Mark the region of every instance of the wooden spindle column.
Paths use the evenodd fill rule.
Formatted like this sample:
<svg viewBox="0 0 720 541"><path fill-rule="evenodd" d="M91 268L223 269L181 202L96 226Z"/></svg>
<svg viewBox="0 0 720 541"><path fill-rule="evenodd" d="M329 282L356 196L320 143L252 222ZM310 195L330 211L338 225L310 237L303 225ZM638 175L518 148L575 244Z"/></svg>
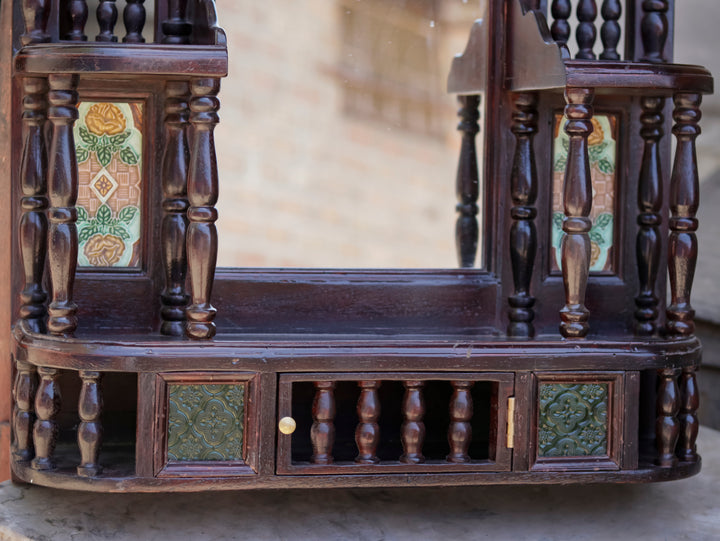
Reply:
<svg viewBox="0 0 720 541"><path fill-rule="evenodd" d="M13 416L13 432L14 436L13 455L16 461L30 461L33 456L32 429L35 418L33 407L37 385L36 378L36 370L34 366L22 361L16 360L16 373L13 390L14 405Z"/></svg>
<svg viewBox="0 0 720 541"><path fill-rule="evenodd" d="M98 459L102 437L102 426L100 420L102 409L102 397L100 387L101 373L94 371L79 371L82 383L78 406L78 410L81 421L78 427L77 437L81 456L81 463L77 468L77 475L85 477L93 477L99 474L102 468L99 464Z"/></svg>
<svg viewBox="0 0 720 541"><path fill-rule="evenodd" d="M592 223L589 217L592 205L592 191L590 165L588 151L588 137L593 129L591 120L593 114L592 103L594 91L588 88L567 88L565 94L567 104L565 110L567 121L564 128L569 137L568 157L564 180L563 200L566 219L563 223L563 230L566 234L563 238L561 250L562 273L565 291L566 303L560 312L561 321L560 332L565 338L575 338L584 337L589 329L588 321L589 313L584 304L591 257L591 248L589 233Z"/></svg>
<svg viewBox="0 0 720 541"><path fill-rule="evenodd" d="M119 38L114 34L114 30L118 17L118 12L116 4L116 0L100 0L96 12L97 20L100 32L96 37L96 41L105 42L117 42Z"/></svg>
<svg viewBox="0 0 720 541"><path fill-rule="evenodd" d="M425 461L422 451L425 437L425 426L423 420L425 412L425 405L423 395L424 381L411 380L403 382L405 389L405 394L403 402L403 411L404 421L401 428L401 436L404 453L399 460L404 463L419 464Z"/></svg>
<svg viewBox="0 0 720 541"><path fill-rule="evenodd" d="M49 78L49 103L48 118L52 124L52 136L49 157L49 190L50 208L48 212L50 224L48 238L48 254L52 296L49 308L48 328L51 333L63 336L72 334L77 326L76 312L77 307L73 300L73 289L78 256L77 211L75 207L78 191L78 173L73 132L73 125L78 116L77 75L51 74Z"/></svg>
<svg viewBox="0 0 720 541"><path fill-rule="evenodd" d="M185 289L187 269L186 235L188 202L187 197L187 177L189 153L187 141L189 87L188 83L180 81L169 81L166 86L165 115L165 145L163 157L162 182L163 190L163 208L164 214L161 233L162 251L165 274L165 286L161 295L162 306L161 311L161 334L181 337L185 331L185 309L189 298Z"/></svg>
<svg viewBox="0 0 720 541"><path fill-rule="evenodd" d="M534 333L533 322L535 298L529 293L537 247L535 220L537 213L535 206L537 194L537 173L533 145L533 137L537 130L537 95L532 92L515 95L513 117L511 129L516 139L516 144L510 182L513 205L511 215L514 221L510 231L510 249L514 286L514 293L509 298L509 323L507 334L514 337L532 337Z"/></svg>
<svg viewBox="0 0 720 541"><path fill-rule="evenodd" d="M570 0L553 0L551 6L551 13L554 20L551 29L552 38L560 46L567 50L567 43L571 34L571 29L568 20L572 13L572 9Z"/></svg>
<svg viewBox="0 0 720 541"><path fill-rule="evenodd" d="M622 14L622 5L620 0L604 0L601 9L601 14L604 21L601 27L601 41L603 45L603 51L599 57L603 60L620 60L620 56L617 49L621 34L621 28L618 22Z"/></svg>
<svg viewBox="0 0 720 541"><path fill-rule="evenodd" d="M681 406L678 418L680 425L677 457L684 462L695 462L698 458L696 443L699 427L699 423L697 415L697 411L699 407L700 396L696 378L696 373L697 367L693 366L687 366L682 369L679 387Z"/></svg>
<svg viewBox="0 0 720 541"><path fill-rule="evenodd" d="M51 7L51 0L22 0L22 9L25 26L25 31L21 39L23 45L49 42L51 37L47 30Z"/></svg>
<svg viewBox="0 0 720 541"><path fill-rule="evenodd" d="M448 439L450 447L450 452L447 457L447 461L453 463L467 463L470 459L468 452L472 435L472 430L470 422L473 415L473 401L471 392L474 382L470 381L453 381L451 383L453 390L449 408L450 418L450 425L448 431Z"/></svg>
<svg viewBox="0 0 720 541"><path fill-rule="evenodd" d="M698 249L696 234L698 223L696 216L699 204L699 182L695 141L701 130L698 124L701 117L700 107L701 94L679 93L674 96L674 109L673 116L675 123L672 130L677 140L676 151L670 185L670 208L671 212L668 254L671 305L667 308L667 325L669 334L682 335L690 335L694 333L694 311L690 303L691 290L695 271Z"/></svg>
<svg viewBox="0 0 720 541"><path fill-rule="evenodd" d="M642 6L644 14L641 23L641 32L644 54L640 61L659 63L666 62L663 53L668 35L668 20L666 14L669 8L667 0L643 0Z"/></svg>
<svg viewBox="0 0 720 541"><path fill-rule="evenodd" d="M68 7L71 27L69 32L64 37L64 39L72 41L87 41L87 36L84 31L88 19L89 13L87 2L86 0L70 0Z"/></svg>
<svg viewBox="0 0 720 541"><path fill-rule="evenodd" d="M145 0L128 0L123 13L123 19L127 35L123 38L123 42L130 43L144 43L145 39L143 38L142 33L146 20L146 11L144 5Z"/></svg>
<svg viewBox="0 0 720 541"><path fill-rule="evenodd" d="M194 79L191 83L190 121L192 125L192 137L190 167L188 179L188 197L190 205L188 216L190 223L187 234L187 251L192 303L185 312L188 320L187 333L190 338L201 339L213 338L216 331L213 321L217 310L210 303L217 256L217 232L215 224L217 217L217 211L214 206L218 197L218 175L213 130L218 121L219 101L217 97L220 87L220 79L206 78L208 79Z"/></svg>
<svg viewBox="0 0 720 541"><path fill-rule="evenodd" d="M186 20L187 10L187 0L168 0L168 14L169 18L162 23L162 30L164 35L163 39L163 43L174 44L185 44L189 43L192 30L192 25Z"/></svg>
<svg viewBox="0 0 720 541"><path fill-rule="evenodd" d="M662 467L671 467L676 465L678 460L675 451L679 435L680 426L677 418L680 406L680 400L677 382L678 370L669 368L658 371L657 413L656 428L656 443L658 455L657 460L658 465Z"/></svg>
<svg viewBox="0 0 720 541"><path fill-rule="evenodd" d="M663 181L658 145L664 134L663 128L664 120L663 110L666 99L659 97L646 97L641 99L642 112L640 119L642 125L640 133L644 141L644 148L639 181L637 199L639 212L637 220L639 227L636 243L636 252L640 289L635 301L636 334L643 336L654 334L656 327L655 322L658 316L658 298L655 291L660 262L661 244L660 234Z"/></svg>
<svg viewBox="0 0 720 541"><path fill-rule="evenodd" d="M312 463L325 465L332 464L334 459L332 455L335 437L335 427L334 422L336 410L334 394L335 382L329 381L319 381L314 384L316 389L312 408L313 423L311 429L311 441L313 449L313 454L311 460Z"/></svg>
<svg viewBox="0 0 720 541"><path fill-rule="evenodd" d="M44 132L46 122L47 104L46 98L47 88L47 81L40 77L28 77L23 79L23 125L24 139L21 166L21 180L22 196L20 204L22 213L19 225L19 242L25 281L24 288L20 295L21 305L20 316L33 332L45 332L45 303L47 295L43 287L43 277L46 259L48 224L45 212L48 206L47 193L47 174L48 168Z"/></svg>
<svg viewBox="0 0 720 541"><path fill-rule="evenodd" d="M32 467L37 470L49 470L55 468L53 457L58 431L56 417L61 407L61 397L57 379L60 373L58 369L43 367L37 369L40 379L35 399L35 411L37 418L34 424L33 437L35 456L31 463Z"/></svg>
<svg viewBox="0 0 720 541"><path fill-rule="evenodd" d="M596 0L579 0L577 6L577 17L579 22L576 31L576 38L578 46L578 51L575 58L582 59L591 60L596 58L593 48L597 37L597 30L594 22L598 14Z"/></svg>
<svg viewBox="0 0 720 541"><path fill-rule="evenodd" d="M358 454L355 460L356 463L363 464L375 464L380 461L376 454L380 436L380 430L378 421L380 414L380 403L378 393L380 385L380 381L358 381L361 391L357 407L357 412L359 420L355 435L355 439L358 450Z"/></svg>
<svg viewBox="0 0 720 541"><path fill-rule="evenodd" d="M465 268L474 266L477 253L479 228L477 219L478 209L477 201L479 194L479 182L476 145L475 138L480 129L478 124L480 96L476 95L459 96L460 107L458 114L462 120L457 127L462 133L461 149L456 180L456 188L458 203L456 208L459 214L456 224L456 244L459 266Z"/></svg>

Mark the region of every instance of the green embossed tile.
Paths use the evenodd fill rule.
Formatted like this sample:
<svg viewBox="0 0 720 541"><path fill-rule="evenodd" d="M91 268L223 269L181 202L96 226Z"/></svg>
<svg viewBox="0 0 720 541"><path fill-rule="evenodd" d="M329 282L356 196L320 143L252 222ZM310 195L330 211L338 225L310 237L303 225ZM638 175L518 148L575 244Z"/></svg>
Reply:
<svg viewBox="0 0 720 541"><path fill-rule="evenodd" d="M168 391L168 460L173 461L243 461L244 410L245 384L208 384L206 385L170 385Z"/></svg>

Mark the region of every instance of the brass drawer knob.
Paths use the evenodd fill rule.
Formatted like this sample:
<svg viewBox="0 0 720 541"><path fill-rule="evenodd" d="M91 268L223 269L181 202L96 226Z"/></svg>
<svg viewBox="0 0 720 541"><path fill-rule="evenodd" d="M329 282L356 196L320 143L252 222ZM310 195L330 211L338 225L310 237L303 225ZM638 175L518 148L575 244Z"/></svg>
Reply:
<svg viewBox="0 0 720 541"><path fill-rule="evenodd" d="M292 434L295 430L297 425L295 420L291 417L287 416L280 419L278 426L279 429L282 434L288 435Z"/></svg>

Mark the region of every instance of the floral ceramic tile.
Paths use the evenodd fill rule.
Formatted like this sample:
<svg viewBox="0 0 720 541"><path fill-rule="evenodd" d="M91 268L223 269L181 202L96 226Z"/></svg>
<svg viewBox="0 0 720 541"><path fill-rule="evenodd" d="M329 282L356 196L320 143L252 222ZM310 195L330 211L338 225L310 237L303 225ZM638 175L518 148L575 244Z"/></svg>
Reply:
<svg viewBox="0 0 720 541"><path fill-rule="evenodd" d="M591 214L592 226L590 233L591 247L591 272L613 272L614 214L614 195L616 179L617 151L617 115L599 114L593 117L593 131L589 137L589 151L593 197ZM562 128L566 119L558 113L555 118L555 134L553 150L553 159L552 244L554 256L551 260L551 270L559 271L561 267L561 244L564 233L562 229L564 214L562 199L565 168L567 161L569 138Z"/></svg>
<svg viewBox="0 0 720 541"><path fill-rule="evenodd" d="M97 102L85 101L78 104L79 118L74 127L74 133L79 174L79 190L77 203L78 217L77 223L79 240L78 264L82 267L110 267L131 268L140 266L140 243L141 231L143 107L141 103L131 102Z"/></svg>

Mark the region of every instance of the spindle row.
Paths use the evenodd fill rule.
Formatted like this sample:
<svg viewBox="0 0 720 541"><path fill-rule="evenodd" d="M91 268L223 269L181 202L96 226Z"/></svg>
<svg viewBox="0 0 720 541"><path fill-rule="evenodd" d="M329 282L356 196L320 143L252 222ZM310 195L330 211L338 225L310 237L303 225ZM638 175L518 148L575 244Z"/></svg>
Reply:
<svg viewBox="0 0 720 541"><path fill-rule="evenodd" d="M688 366L681 370L669 368L658 371L657 413L656 428L657 464L662 467L675 467L679 462L695 462L698 458L696 444L699 426L697 415L697 410L699 406L699 392L696 379L696 367Z"/></svg>

